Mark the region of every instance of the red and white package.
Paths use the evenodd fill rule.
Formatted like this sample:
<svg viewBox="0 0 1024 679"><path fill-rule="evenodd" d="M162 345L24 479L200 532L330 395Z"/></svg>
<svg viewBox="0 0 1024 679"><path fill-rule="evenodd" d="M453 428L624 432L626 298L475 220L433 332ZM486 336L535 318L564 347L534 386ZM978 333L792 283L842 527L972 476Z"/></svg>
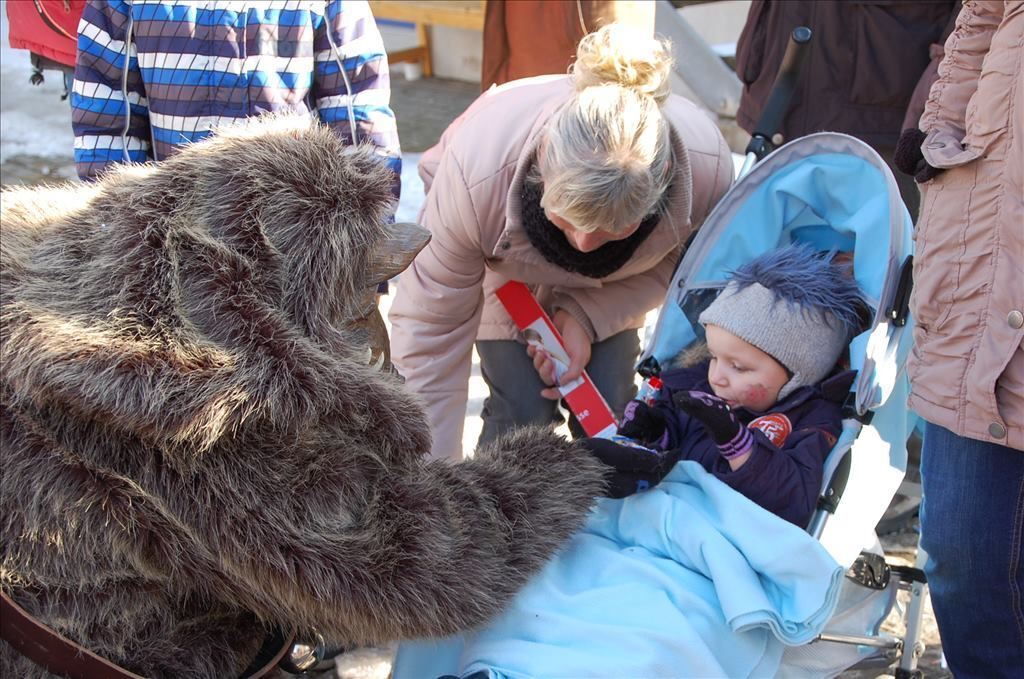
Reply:
<svg viewBox="0 0 1024 679"><path fill-rule="evenodd" d="M555 365L556 375L560 377L568 368L570 361L559 334L549 317L541 307L526 285L512 280L496 290L497 296L529 344L533 345L547 352ZM579 379L558 387L566 403L587 435L606 438L615 434L617 426L611 410L584 370Z"/></svg>

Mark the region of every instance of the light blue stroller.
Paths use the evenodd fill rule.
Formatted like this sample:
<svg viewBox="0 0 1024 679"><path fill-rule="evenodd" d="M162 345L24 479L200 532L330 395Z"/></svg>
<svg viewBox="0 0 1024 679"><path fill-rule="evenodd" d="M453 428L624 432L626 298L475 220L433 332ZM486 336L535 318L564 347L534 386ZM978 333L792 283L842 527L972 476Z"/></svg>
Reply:
<svg viewBox="0 0 1024 679"><path fill-rule="evenodd" d="M791 525L792 531L823 552L834 571L827 614L810 626L772 632L782 643L777 655L754 676L827 677L855 665L899 663L898 677L914 677L920 646L916 639L925 585L919 569L888 566L881 554L874 528L902 481L907 456L905 444L913 424L906 408L907 383L903 370L911 339L908 312L911 222L889 169L872 149L852 136L822 132L796 140L774 151L733 186L708 218L678 266L638 369L649 376L704 337L696 317L714 298L732 269L764 252L796 241L852 254L854 273L874 311L871 327L850 343L851 367L860 371L847 401L843 433L828 457L819 508L806 530L818 543ZM558 600L567 590L547 586L567 571L615 568L616 553L587 552L586 542L577 541L523 592L511 608L520 610L513 636L501 637L502 619L478 634L474 657L480 659L495 649L498 655L547 654L557 660L578 651L570 627L577 619L564 617ZM402 645L395 666L395 677L431 677L480 668L466 663L462 641ZM581 622L599 633L610 624L626 626L615 638L621 640L631 635L629 624L644 625L649 614L650 600L632 612L627 602L607 618L594 623L600 604ZM911 590L907 638L891 638L878 633L901 588ZM648 507L626 520L626 509L611 521L620 525L651 523ZM647 637L633 646L635 658L661 652ZM546 666L531 672L500 673L494 676L558 676L558 671ZM771 539L755 538L755 549L778 553ZM665 635L665 644L685 644L683 631ZM724 654L740 653L735 640L727 639L722 646ZM679 530L690 531L693 515L686 514ZM668 586L662 599L673 599L679 595ZM664 676L686 676L693 669L677 670ZM777 621L761 619L757 624L778 628ZM633 504L655 499L653 492ZM712 600L724 597L721 588Z"/></svg>
<svg viewBox="0 0 1024 679"><path fill-rule="evenodd" d="M703 329L695 320L716 295L729 271L766 251L794 242L808 243L820 250L852 253L854 273L875 313L870 328L850 342L850 363L859 373L845 406L844 432L827 459L819 508L807 529L843 567L849 568L836 613L818 642L788 649L779 676L829 676L855 664L886 666L898 659L897 677L913 677L922 647L917 641L926 586L921 569L888 566L882 557L874 529L901 484L907 465L906 442L917 418L906 409L908 385L904 370L912 339L908 304L911 282L912 224L889 168L869 146L851 136L821 132L793 141L770 154L732 186L708 219L680 262L639 366L645 377L703 338ZM878 636L879 627L894 606L898 588L911 592L906 612L906 638Z"/></svg>

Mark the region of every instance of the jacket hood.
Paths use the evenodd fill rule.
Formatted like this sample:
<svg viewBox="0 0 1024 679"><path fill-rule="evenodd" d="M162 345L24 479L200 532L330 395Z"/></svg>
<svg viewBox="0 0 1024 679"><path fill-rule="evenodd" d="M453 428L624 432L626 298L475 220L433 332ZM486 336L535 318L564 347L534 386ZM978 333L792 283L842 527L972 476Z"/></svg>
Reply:
<svg viewBox="0 0 1024 679"><path fill-rule="evenodd" d="M50 409L101 421L149 441L201 451L243 426L297 427L337 406L334 390L356 371L373 371L366 363L367 347L360 334L346 329L345 322L364 314L373 248L384 240L393 203L390 173L369 149L350 149L330 130L305 118L265 117L223 131L159 164L118 167L93 184L10 190L3 193L0 246L2 399L21 408ZM355 379L398 392L397 379Z"/></svg>

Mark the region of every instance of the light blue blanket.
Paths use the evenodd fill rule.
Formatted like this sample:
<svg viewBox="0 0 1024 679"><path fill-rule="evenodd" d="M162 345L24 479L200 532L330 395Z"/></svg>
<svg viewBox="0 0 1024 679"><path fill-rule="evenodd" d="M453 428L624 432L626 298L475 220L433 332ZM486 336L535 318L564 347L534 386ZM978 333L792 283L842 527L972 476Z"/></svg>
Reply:
<svg viewBox="0 0 1024 679"><path fill-rule="evenodd" d="M440 641L403 642L395 662L393 679L420 679L485 670L495 677L715 677L770 677L777 671L785 645L803 644L818 634L834 610L843 571L814 538L763 509L708 474L697 462L681 462L658 488L620 501L602 500L582 530L514 600L503 614L475 633Z"/></svg>

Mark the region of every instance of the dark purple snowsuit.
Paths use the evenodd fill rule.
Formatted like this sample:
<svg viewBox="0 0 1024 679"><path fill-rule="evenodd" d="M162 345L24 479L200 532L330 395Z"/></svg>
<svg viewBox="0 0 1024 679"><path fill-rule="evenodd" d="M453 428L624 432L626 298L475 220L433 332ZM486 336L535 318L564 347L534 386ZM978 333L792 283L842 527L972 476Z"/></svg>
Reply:
<svg viewBox="0 0 1024 679"><path fill-rule="evenodd" d="M667 425L667 439L660 441L658 447L667 450L681 448L683 459L699 461L707 470L728 485L763 507L784 519L802 527L807 525L815 508L823 476L823 463L841 432L841 408L856 373L849 371L834 373L819 384L798 388L767 411L759 413L740 407L733 411L742 423L753 426L754 450L744 465L734 472L699 421L677 408L672 400L672 392L695 390L714 393L708 381L708 361L694 367L669 370L660 375L664 385L657 395L653 408L664 415Z"/></svg>

